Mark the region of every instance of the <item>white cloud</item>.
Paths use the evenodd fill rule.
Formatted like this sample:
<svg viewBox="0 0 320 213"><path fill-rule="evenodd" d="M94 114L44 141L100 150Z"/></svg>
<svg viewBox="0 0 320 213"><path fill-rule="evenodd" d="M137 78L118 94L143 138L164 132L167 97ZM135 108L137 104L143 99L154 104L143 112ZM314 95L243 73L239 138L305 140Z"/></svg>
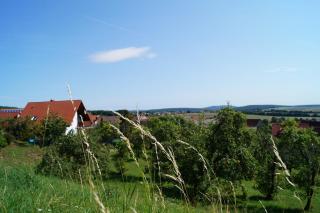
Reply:
<svg viewBox="0 0 320 213"><path fill-rule="evenodd" d="M291 73L299 71L296 69L298 68L290 67L278 67L273 69L267 70L266 69L265 73Z"/></svg>
<svg viewBox="0 0 320 213"><path fill-rule="evenodd" d="M92 54L93 55L89 56L90 60L95 63L113 63L125 60L136 58L152 58L156 57L156 54L152 52L150 47L130 47L126 48L116 49L104 51Z"/></svg>

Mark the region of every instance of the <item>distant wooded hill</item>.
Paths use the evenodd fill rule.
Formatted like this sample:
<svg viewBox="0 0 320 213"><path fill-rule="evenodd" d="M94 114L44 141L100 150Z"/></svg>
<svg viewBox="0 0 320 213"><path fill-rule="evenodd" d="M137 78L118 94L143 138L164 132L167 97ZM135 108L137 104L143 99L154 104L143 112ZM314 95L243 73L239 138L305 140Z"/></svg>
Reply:
<svg viewBox="0 0 320 213"><path fill-rule="evenodd" d="M320 112L320 105L299 105L295 106L277 105L268 104L266 105L257 105L235 106L229 106L238 111L245 112L254 112L273 111L294 111L315 112ZM224 108L228 106L225 105L219 105L215 106L211 106L202 108L166 108L158 109L142 110L140 111L152 113L175 112L197 112L212 111L216 111Z"/></svg>
<svg viewBox="0 0 320 213"><path fill-rule="evenodd" d="M264 105L257 105L235 106L229 106L236 110L248 114L266 115L273 116L282 116L305 117L320 117L320 105L297 105L293 106L283 105L277 105L268 104ZM225 105L219 105L215 106L211 106L202 108L190 108L186 107L176 108L163 108L159 109L141 110L139 111L141 112L153 114L174 113L188 113L211 112L215 112L228 106ZM90 111L94 114L101 115L110 115L114 114L110 111L98 110L94 111ZM134 110L130 112L135 112Z"/></svg>

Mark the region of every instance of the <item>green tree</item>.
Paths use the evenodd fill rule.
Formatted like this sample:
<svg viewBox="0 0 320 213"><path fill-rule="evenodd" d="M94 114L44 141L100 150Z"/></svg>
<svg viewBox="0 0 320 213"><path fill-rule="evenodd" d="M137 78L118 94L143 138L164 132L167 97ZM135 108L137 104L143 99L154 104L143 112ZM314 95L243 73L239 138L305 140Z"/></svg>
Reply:
<svg viewBox="0 0 320 213"><path fill-rule="evenodd" d="M128 138L130 138L133 130L133 126L126 120L122 118L120 118L120 122L119 127L120 131ZM123 116L129 119L130 120L132 120L134 116L127 110L119 110L118 113L119 113Z"/></svg>
<svg viewBox="0 0 320 213"><path fill-rule="evenodd" d="M101 121L95 128L89 130L89 135L92 140L102 144L112 144L115 139L119 139L119 136L117 132L112 128L108 122Z"/></svg>
<svg viewBox="0 0 320 213"><path fill-rule="evenodd" d="M314 189L316 186L316 177L318 176L320 165L320 142L319 138L315 132L310 129L305 129L301 131L300 136L298 141L300 146L300 155L296 157L298 157L297 163L295 167L298 172L294 176L294 180L298 185L304 189L307 197L307 202L304 210L310 210L312 198L314 194Z"/></svg>
<svg viewBox="0 0 320 213"><path fill-rule="evenodd" d="M40 146L48 146L55 142L60 137L65 134L67 125L65 121L63 119L52 114L50 114L47 119L43 120L41 123L41 128L39 137L40 143L39 141Z"/></svg>
<svg viewBox="0 0 320 213"><path fill-rule="evenodd" d="M108 146L104 144L100 144L90 140L86 141L80 134L76 135L64 135L58 138L49 146L45 148L45 153L40 163L36 168L36 172L41 174L48 175L56 176L62 178L69 179L84 180L90 176L99 177L101 171L102 178L107 178L108 176L110 165L110 150ZM84 142L89 143L89 147L91 152L93 153L96 160L86 151L86 146ZM97 172L99 168L100 172Z"/></svg>
<svg viewBox="0 0 320 213"><path fill-rule="evenodd" d="M129 158L129 151L127 146L125 142L121 140L116 140L114 144L114 148L115 147L117 151L113 157L114 161L115 159L115 164L118 170L118 172L123 174L125 171L125 163ZM119 129L124 136L128 138L131 143L132 143L131 139L132 139L133 126L125 119L121 118L120 119ZM133 115L127 110L118 110L117 112L119 113L126 118L130 120L134 119L133 118Z"/></svg>
<svg viewBox="0 0 320 213"><path fill-rule="evenodd" d="M120 122L119 127L120 131L128 138L132 145L134 151L136 155L136 157L141 157L143 146L144 140L143 142L143 137L140 132L140 131L136 129L126 120L122 118L120 118ZM134 115L127 110L119 110L118 112L122 115L130 120L134 120ZM121 150L124 151L126 150L122 148ZM120 148L119 145L118 148Z"/></svg>
<svg viewBox="0 0 320 213"><path fill-rule="evenodd" d="M148 123L148 127L152 134L163 146L166 150L170 150L174 155L181 177L184 181L188 198L193 202L194 202L201 197L201 192L204 193L207 186L205 181L207 176L204 166L204 162L200 159L199 153L204 153L205 130L204 126L196 125L191 121L189 121L179 116L159 116L161 117L151 118ZM152 148L152 174L158 181L161 177L164 180L168 181L170 180L165 178L164 174L175 175L172 162L167 157L158 147L156 153L155 147ZM182 143L178 140L184 141ZM192 149L193 146L196 150Z"/></svg>
<svg viewBox="0 0 320 213"><path fill-rule="evenodd" d="M314 189L316 186L316 179L318 175L320 167L320 140L318 135L311 129L299 129L295 120L288 120L283 123L283 128L282 132L280 136L280 142L281 146L280 153L288 167L289 164L294 182L305 191L305 195L307 199L306 207L304 208L306 211L310 209L311 205L312 198L314 194Z"/></svg>
<svg viewBox="0 0 320 213"><path fill-rule="evenodd" d="M287 119L282 122L281 126L282 126L281 134L280 134L278 147L281 155L282 160L284 161L289 171L291 172L292 168L298 163L297 160L296 156L300 155L298 139L299 137L299 130L298 123L293 119Z"/></svg>
<svg viewBox="0 0 320 213"><path fill-rule="evenodd" d="M39 123L36 122L31 120L29 117L25 117L27 118L9 119L6 122L6 127L5 129L7 134L14 136L15 139L21 141L26 141L30 139L31 138L35 138L35 136L39 134L39 127L40 127Z"/></svg>
<svg viewBox="0 0 320 213"><path fill-rule="evenodd" d="M246 120L245 115L228 107L219 111L216 117L216 122L210 126L209 134L207 144L208 158L210 162L211 166L217 177L231 182L238 183L242 186L243 196L246 197L246 193L244 188L241 184L241 180L245 179L249 179L253 177L255 166L255 160L249 148L252 144L254 136L254 132L250 131L246 126Z"/></svg>
<svg viewBox="0 0 320 213"><path fill-rule="evenodd" d="M267 197L265 198L269 200L273 199L274 195L277 191L276 174L276 170L277 168L275 162L276 162L276 158L275 154L273 150L273 144L270 138L271 136L271 126L267 120L263 120L258 124L256 132L257 134L256 142L253 147L253 151L254 155L257 160L256 173L256 179L257 189Z"/></svg>
<svg viewBox="0 0 320 213"><path fill-rule="evenodd" d="M139 130L135 129L133 129L129 139L133 146L134 154L135 152L136 157L141 158L142 156L143 151L146 151L147 148L149 148L149 144L145 144L147 143L147 141L144 136L143 136Z"/></svg>
<svg viewBox="0 0 320 213"><path fill-rule="evenodd" d="M124 140L119 139L114 141L114 146L116 150L116 152L113 156L114 162L115 160L115 165L118 171L118 173L123 174L126 172L125 163L129 158L129 151L127 145Z"/></svg>

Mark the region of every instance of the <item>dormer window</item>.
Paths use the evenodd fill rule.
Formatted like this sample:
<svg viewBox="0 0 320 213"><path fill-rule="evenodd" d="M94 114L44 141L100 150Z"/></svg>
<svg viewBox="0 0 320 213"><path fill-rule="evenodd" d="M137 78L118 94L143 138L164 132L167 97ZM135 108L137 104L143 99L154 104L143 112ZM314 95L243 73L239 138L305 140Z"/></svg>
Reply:
<svg viewBox="0 0 320 213"><path fill-rule="evenodd" d="M37 117L36 116L32 116L31 119L32 121L36 121L37 119Z"/></svg>

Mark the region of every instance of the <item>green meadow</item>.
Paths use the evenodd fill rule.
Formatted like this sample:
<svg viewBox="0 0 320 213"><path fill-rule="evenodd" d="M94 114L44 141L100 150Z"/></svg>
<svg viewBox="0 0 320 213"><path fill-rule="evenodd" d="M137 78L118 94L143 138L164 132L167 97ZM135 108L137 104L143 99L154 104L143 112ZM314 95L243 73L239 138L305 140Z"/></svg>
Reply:
<svg viewBox="0 0 320 213"><path fill-rule="evenodd" d="M99 212L100 210L95 200L91 190L88 184L70 180L65 180L54 177L50 177L34 174L34 168L41 159L43 151L38 146L28 145L21 143L14 143L0 150L0 212ZM164 200L154 198L150 201L145 185L142 180L139 170L132 160L125 164L127 169L124 175L110 175L110 178L102 183L96 185L97 190L105 206L112 212L222 212L263 212L302 212L303 204L298 199L294 197L292 191L282 190L273 201L265 201L260 193L254 189L254 182L245 182L249 198L245 201L240 199L240 192L237 192L237 206L222 205L218 203L214 206L199 203L195 206L191 206L186 204L178 193L169 193L175 190L168 184L168 194L164 189ZM320 196L317 189L313 201L313 207L310 212L320 212ZM141 162L142 165L146 163Z"/></svg>

